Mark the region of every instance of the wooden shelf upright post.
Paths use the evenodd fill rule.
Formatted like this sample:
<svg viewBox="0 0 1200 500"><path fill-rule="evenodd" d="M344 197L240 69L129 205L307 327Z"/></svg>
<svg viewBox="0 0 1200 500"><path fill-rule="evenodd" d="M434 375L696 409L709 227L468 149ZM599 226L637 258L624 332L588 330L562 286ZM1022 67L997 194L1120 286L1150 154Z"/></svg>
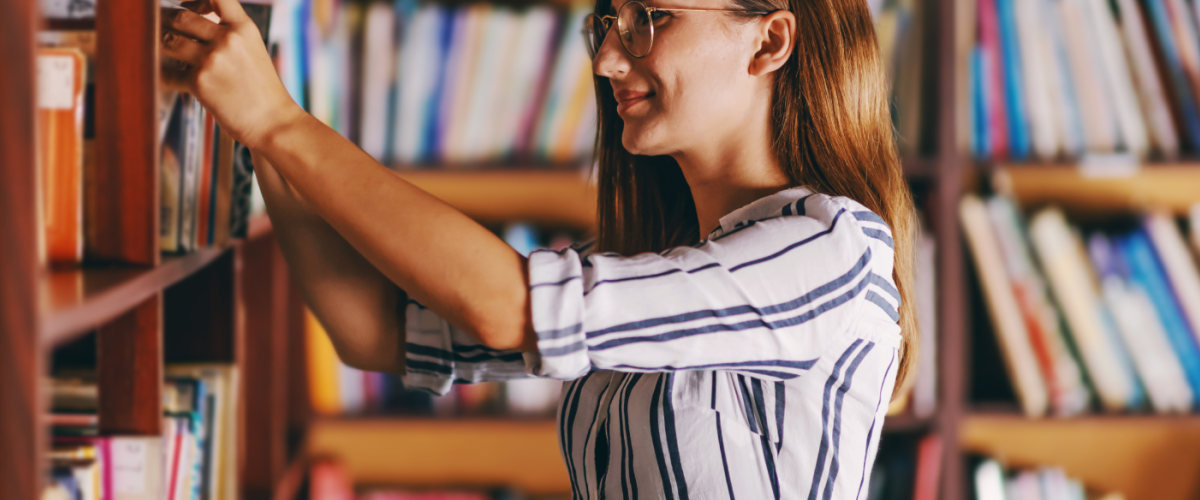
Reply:
<svg viewBox="0 0 1200 500"><path fill-rule="evenodd" d="M4 66L5 75L0 78L0 185L6 192L0 196L0 444L0 498L33 499L39 496L42 476L40 451L45 446L40 418L43 403L37 390L43 361L38 335L36 282L39 270L36 253L35 195L36 191L34 141L35 101L33 31L36 24L34 0L6 0L0 3L0 61Z"/></svg>

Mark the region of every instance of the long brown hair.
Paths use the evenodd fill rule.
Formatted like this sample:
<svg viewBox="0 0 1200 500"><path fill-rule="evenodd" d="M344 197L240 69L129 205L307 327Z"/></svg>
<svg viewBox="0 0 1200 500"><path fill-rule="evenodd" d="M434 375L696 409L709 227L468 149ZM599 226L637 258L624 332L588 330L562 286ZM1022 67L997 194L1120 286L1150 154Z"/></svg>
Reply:
<svg viewBox="0 0 1200 500"><path fill-rule="evenodd" d="M899 313L903 340L893 400L907 393L917 354L917 326L913 293L914 211L911 194L900 167L888 104L888 91L871 15L864 0L732 0L735 5L747 12L790 10L797 18L794 53L775 74L772 121L775 153L792 186L804 186L826 195L850 197L881 216L891 227L895 251L893 279L902 297ZM621 143L623 123L617 113L611 84L606 77L594 76L598 106L598 134L596 142L599 221L597 251L609 251L627 255L698 243L700 237L695 206L689 187L677 163L669 156L639 156L629 153ZM608 12L611 0L597 0L596 13Z"/></svg>

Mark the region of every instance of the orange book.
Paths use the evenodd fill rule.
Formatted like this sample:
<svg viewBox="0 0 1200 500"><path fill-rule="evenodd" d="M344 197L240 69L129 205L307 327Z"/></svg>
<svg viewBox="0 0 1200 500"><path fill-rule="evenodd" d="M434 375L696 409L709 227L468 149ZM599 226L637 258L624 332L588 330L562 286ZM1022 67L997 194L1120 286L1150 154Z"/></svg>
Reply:
<svg viewBox="0 0 1200 500"><path fill-rule="evenodd" d="M85 81L86 59L82 51L72 48L40 48L37 55L37 140L41 180L44 240L47 261L52 264L78 264L83 260L82 187L83 153L83 93Z"/></svg>

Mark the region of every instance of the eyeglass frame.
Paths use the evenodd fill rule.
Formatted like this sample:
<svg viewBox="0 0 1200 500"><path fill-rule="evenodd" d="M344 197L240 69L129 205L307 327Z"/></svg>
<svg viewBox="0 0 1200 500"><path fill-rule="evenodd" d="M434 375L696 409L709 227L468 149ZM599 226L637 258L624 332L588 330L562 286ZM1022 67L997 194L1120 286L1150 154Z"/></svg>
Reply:
<svg viewBox="0 0 1200 500"><path fill-rule="evenodd" d="M644 9L649 20L649 46L643 55L635 55L622 39L621 45L631 57L642 58L648 55L653 48L654 38L654 27L651 15L654 11L675 12L679 11L686 12L737 12L758 15L768 15L775 11L753 11L738 9L711 9L689 8L662 8L649 6L640 0L630 0L621 6L616 16L608 15L600 15L593 13L587 15L584 20L584 36L588 38L587 47L592 60L594 59L613 25L619 23L620 11L633 4L640 4ZM604 28L604 35L599 46L593 49L590 37L587 32L593 19L599 19Z"/></svg>

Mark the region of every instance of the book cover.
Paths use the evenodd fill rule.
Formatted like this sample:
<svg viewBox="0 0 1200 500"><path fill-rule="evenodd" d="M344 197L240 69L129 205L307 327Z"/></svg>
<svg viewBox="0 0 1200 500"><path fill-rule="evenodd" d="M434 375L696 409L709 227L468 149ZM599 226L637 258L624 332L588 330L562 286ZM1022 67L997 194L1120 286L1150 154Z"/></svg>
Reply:
<svg viewBox="0 0 1200 500"><path fill-rule="evenodd" d="M1120 45L1120 39L1108 0L1083 0L1087 16L1091 22L1092 44L1099 55L1099 66L1104 77L1104 81L1110 105L1113 109L1122 144L1126 151L1138 157L1145 157L1149 149L1146 126L1135 96L1129 68Z"/></svg>
<svg viewBox="0 0 1200 500"><path fill-rule="evenodd" d="M1123 361L1119 349L1112 341L1118 334L1110 331L1111 325L1104 317L1094 280L1077 236L1073 233L1061 211L1056 208L1046 208L1035 214L1030 223L1030 237L1041 268L1045 272L1052 294L1063 314L1081 358L1103 407L1109 411L1118 411L1128 408L1137 400L1138 390L1136 377Z"/></svg>
<svg viewBox="0 0 1200 500"><path fill-rule="evenodd" d="M1030 150L1030 142L1026 109L1026 89L1024 89L1024 76L1025 66L1020 53L1014 0L994 0L996 5L1001 57L1003 62L1004 97L1005 113L1008 118L1010 157L1015 160L1023 160L1029 157Z"/></svg>
<svg viewBox="0 0 1200 500"><path fill-rule="evenodd" d="M1004 91L1005 87L1003 47L1000 38L999 24L996 0L979 0L977 9L979 28L979 45L983 57L981 61L985 104L987 112L989 152L991 157L999 159L1008 158L1010 143L1006 98Z"/></svg>
<svg viewBox="0 0 1200 500"><path fill-rule="evenodd" d="M162 146L160 164L160 250L165 253L173 253L179 250L180 217L182 162L185 156L186 142L184 119L184 99L177 99Z"/></svg>
<svg viewBox="0 0 1200 500"><path fill-rule="evenodd" d="M83 261L83 199L84 90L87 59L81 50L74 48L39 48L36 56L37 100L37 140L40 183L42 190L41 216L46 260L53 265L77 265Z"/></svg>
<svg viewBox="0 0 1200 500"><path fill-rule="evenodd" d="M1120 11L1120 27L1124 44L1136 83L1138 96L1154 147L1166 158L1176 158L1179 153L1179 137L1168 106L1164 88L1157 69L1141 11L1135 0L1116 0Z"/></svg>
<svg viewBox="0 0 1200 500"><path fill-rule="evenodd" d="M1159 413L1186 412L1191 408L1193 395L1183 369L1179 362L1144 290L1130 282L1129 271L1123 260L1109 238L1102 234L1096 233L1089 238L1088 247L1090 257L1100 279L1101 295L1113 316L1119 332L1138 372L1145 384L1152 407Z"/></svg>
<svg viewBox="0 0 1200 500"><path fill-rule="evenodd" d="M1061 327L1062 319L1050 300L1044 279L1034 264L1022 219L1014 203L1008 198L997 196L986 201L988 208L1016 299L1049 390L1055 415L1063 416L1079 414L1086 410L1090 399L1090 393L1084 382L1081 368L1068 346L1066 337Z"/></svg>
<svg viewBox="0 0 1200 500"><path fill-rule="evenodd" d="M1171 91L1172 101L1171 109L1176 113L1178 126L1187 142L1192 148L1200 147L1200 113L1189 77L1184 71L1170 20L1164 2L1157 0L1140 0L1140 4L1144 9L1160 61L1159 68Z"/></svg>
<svg viewBox="0 0 1200 500"><path fill-rule="evenodd" d="M1148 236L1139 230L1118 238L1116 242L1130 271L1131 280L1144 290L1149 297L1189 381L1194 395L1200 390L1200 350L1188 324L1177 304Z"/></svg>
<svg viewBox="0 0 1200 500"><path fill-rule="evenodd" d="M1044 415L1049 405L1049 393L1041 372L1037 358L1012 285L1004 268L1004 259L984 202L974 195L968 194L961 199L959 209L964 233L980 279L992 323L1004 356L1009 376L1019 397L1023 411L1027 416L1036 417Z"/></svg>
<svg viewBox="0 0 1200 500"><path fill-rule="evenodd" d="M389 100L396 56L394 52L395 44L395 16L391 3L371 2L366 9L363 50L363 66L360 80L362 101L364 104L361 109L359 146L378 161L385 162L388 125L387 120L389 107L385 105Z"/></svg>

